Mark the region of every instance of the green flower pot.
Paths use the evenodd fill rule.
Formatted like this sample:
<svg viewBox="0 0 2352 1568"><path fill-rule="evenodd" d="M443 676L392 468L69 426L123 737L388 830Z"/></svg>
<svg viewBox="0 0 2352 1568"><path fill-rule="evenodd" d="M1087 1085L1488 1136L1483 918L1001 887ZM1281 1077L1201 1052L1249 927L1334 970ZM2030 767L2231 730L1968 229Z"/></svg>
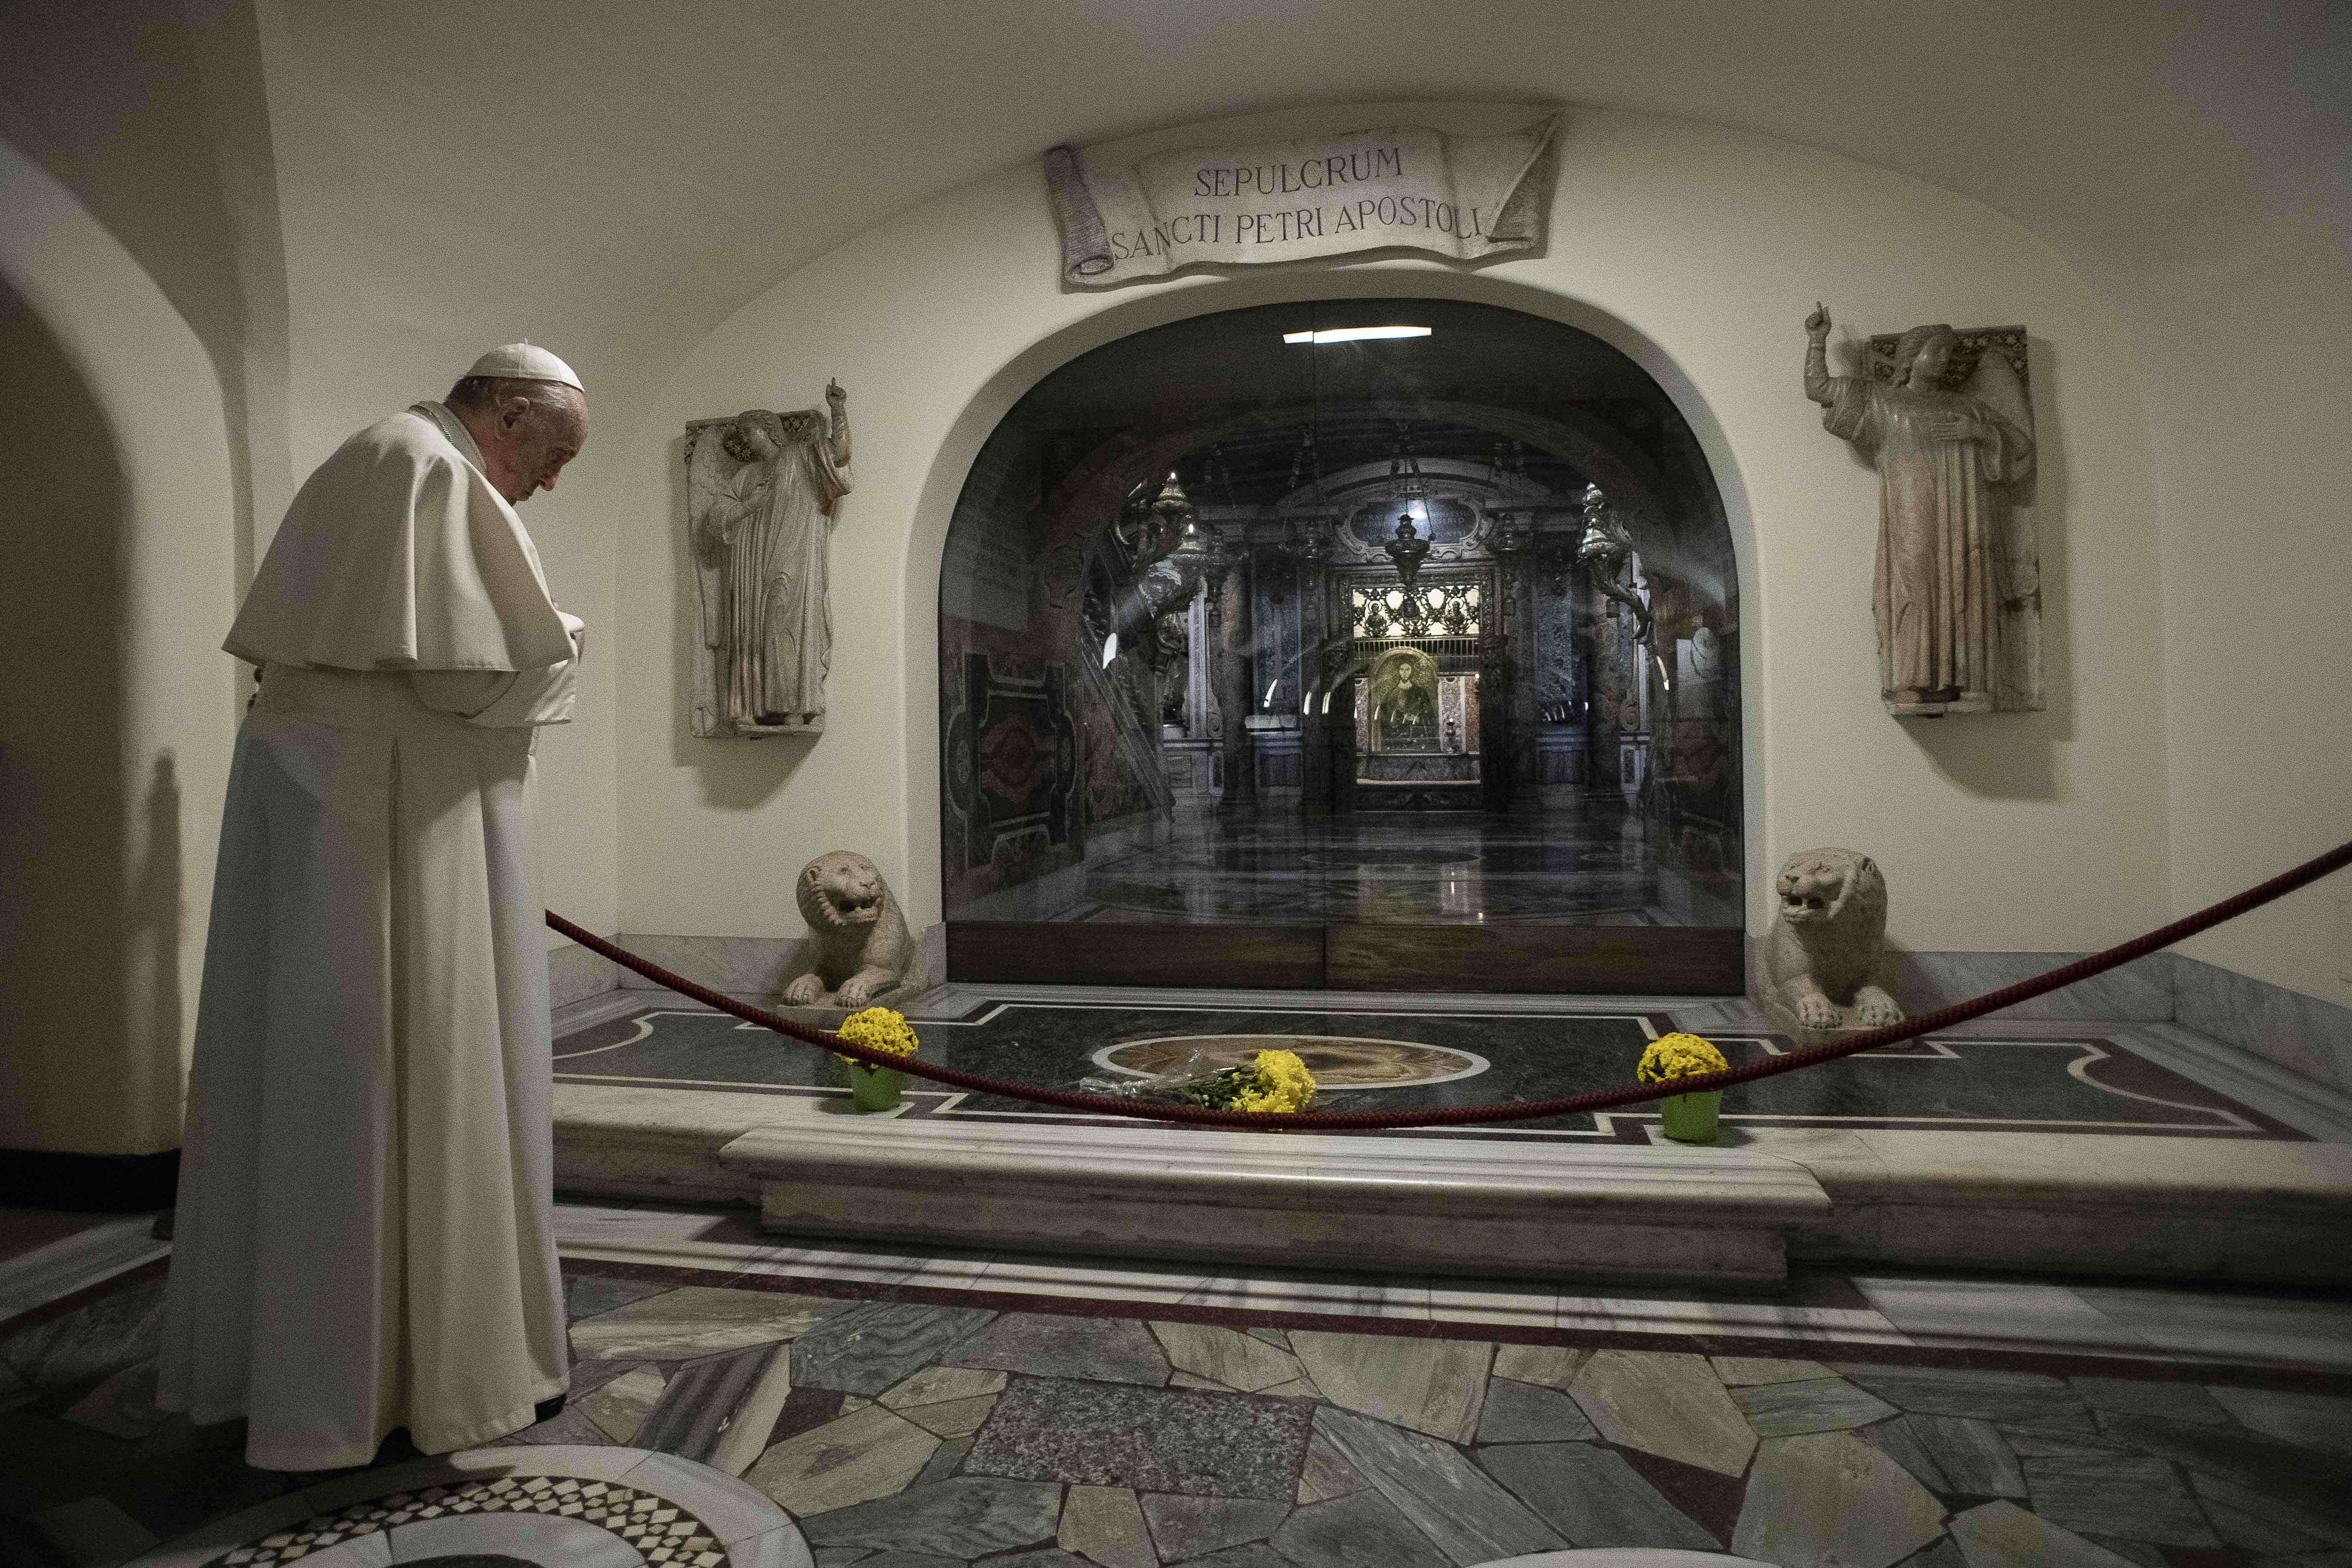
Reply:
<svg viewBox="0 0 2352 1568"><path fill-rule="evenodd" d="M1665 1136L1675 1141L1693 1143L1711 1143L1717 1141L1721 1090L1712 1090L1667 1097L1660 1101Z"/></svg>
<svg viewBox="0 0 2352 1568"><path fill-rule="evenodd" d="M898 1107L908 1075L902 1070L886 1068L870 1068L856 1062L847 1062L855 1107L860 1113L889 1110Z"/></svg>

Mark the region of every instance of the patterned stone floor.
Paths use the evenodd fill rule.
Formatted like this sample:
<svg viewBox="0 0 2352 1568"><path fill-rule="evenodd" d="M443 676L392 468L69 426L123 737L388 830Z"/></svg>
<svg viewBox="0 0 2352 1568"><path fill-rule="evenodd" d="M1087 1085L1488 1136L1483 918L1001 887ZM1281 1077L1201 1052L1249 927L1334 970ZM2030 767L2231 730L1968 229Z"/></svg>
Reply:
<svg viewBox="0 0 2352 1568"><path fill-rule="evenodd" d="M2352 1390L2339 1342L2291 1355L2226 1363L1942 1349L1823 1331L1771 1346L1590 1331L1143 1303L1079 1290L1020 1300L833 1279L575 1259L566 1262L575 1369L571 1406L506 1444L576 1453L602 1446L678 1456L736 1476L792 1514L823 1568L954 1568L960 1564L1118 1568L1457 1568L1561 1545L1661 1545L1724 1550L1790 1568L1981 1568L2008 1563L2207 1568L2352 1564ZM299 1480L244 1468L237 1426L194 1429L145 1406L159 1283L151 1263L95 1298L1 1339L0 1562L108 1563L289 1490ZM2332 1342L2343 1334L2330 1303L2305 1316Z"/></svg>

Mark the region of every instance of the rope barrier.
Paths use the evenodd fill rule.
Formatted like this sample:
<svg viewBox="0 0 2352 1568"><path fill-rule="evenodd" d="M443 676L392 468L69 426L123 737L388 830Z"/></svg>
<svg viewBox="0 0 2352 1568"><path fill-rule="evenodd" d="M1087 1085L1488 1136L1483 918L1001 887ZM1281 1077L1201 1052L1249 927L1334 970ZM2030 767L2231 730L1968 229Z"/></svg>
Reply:
<svg viewBox="0 0 2352 1568"><path fill-rule="evenodd" d="M1670 1096L1724 1089L1772 1077L1944 1030L2081 981L2196 935L2352 864L2350 841L2294 869L2139 937L2034 977L1933 1013L1747 1066L1551 1100L1505 1105L1398 1112L1254 1112L1138 1101L1029 1085L873 1050L704 987L604 940L551 910L546 924L562 935L658 984L724 1013L870 1066L890 1068L949 1086L1076 1111L1237 1130L1362 1131L1414 1127L1457 1126L1534 1120L1631 1105Z"/></svg>

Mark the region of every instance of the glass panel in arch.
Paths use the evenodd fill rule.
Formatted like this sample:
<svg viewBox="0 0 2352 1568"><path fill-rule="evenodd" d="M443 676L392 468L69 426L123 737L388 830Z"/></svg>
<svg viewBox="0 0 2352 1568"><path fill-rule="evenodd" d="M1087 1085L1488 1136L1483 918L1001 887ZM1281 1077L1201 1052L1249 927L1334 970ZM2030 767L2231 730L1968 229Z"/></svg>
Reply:
<svg viewBox="0 0 2352 1568"><path fill-rule="evenodd" d="M1682 415L1639 365L1594 336L1546 319L1465 301L1377 300L1265 307L1202 316L1108 343L1050 373L1007 414L975 460L951 521L939 609L944 892L950 920L1229 922L1486 921L1738 926L1741 920L1739 621L1736 567L1717 489Z"/></svg>

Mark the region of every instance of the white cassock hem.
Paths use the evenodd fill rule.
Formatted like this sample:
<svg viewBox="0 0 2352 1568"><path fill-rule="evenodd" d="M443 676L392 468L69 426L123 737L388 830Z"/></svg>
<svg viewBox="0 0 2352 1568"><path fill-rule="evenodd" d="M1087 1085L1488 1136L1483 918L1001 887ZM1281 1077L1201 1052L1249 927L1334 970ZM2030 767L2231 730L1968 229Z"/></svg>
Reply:
<svg viewBox="0 0 2352 1568"><path fill-rule="evenodd" d="M425 706L404 674L272 668L240 732L226 809L197 1034L156 1402L205 1421L248 1416L250 1463L291 1471L364 1464L396 1426L429 1453L472 1446L520 1429L568 1381L565 1323L552 1229L551 1047L529 728L490 729Z"/></svg>

